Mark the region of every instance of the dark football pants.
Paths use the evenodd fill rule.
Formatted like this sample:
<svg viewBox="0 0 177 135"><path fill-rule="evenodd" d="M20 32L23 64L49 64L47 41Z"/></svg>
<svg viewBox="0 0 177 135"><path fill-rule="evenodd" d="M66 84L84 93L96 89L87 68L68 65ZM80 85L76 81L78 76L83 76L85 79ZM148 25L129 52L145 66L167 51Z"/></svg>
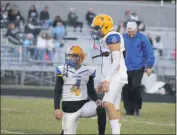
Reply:
<svg viewBox="0 0 177 135"><path fill-rule="evenodd" d="M142 107L142 103L141 86L141 81L144 73L144 69L146 68L142 68L138 70L128 71L127 70L128 78L128 84L126 84L123 88L123 97L124 107L127 113L134 114L134 110L137 109L141 109Z"/></svg>

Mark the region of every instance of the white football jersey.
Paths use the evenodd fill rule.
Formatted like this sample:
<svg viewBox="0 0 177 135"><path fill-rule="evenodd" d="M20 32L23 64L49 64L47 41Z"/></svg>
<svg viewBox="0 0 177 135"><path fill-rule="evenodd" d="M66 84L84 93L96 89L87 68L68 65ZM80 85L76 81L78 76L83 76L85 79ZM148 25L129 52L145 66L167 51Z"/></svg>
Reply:
<svg viewBox="0 0 177 135"><path fill-rule="evenodd" d="M64 82L62 94L62 100L65 101L72 101L87 100L89 97L88 98L87 85L90 76L95 77L96 73L96 70L94 69L89 68L85 66L82 66L77 70L72 67L68 66L68 68L67 70L67 66L60 66L56 67L55 75L57 76L63 76ZM67 77L66 75L67 73Z"/></svg>
<svg viewBox="0 0 177 135"><path fill-rule="evenodd" d="M116 43L116 36L120 38L120 46L121 56L119 70L117 71L117 74L121 75L120 76L119 78L118 76L118 81L121 82L126 83L128 82L127 75L127 68L125 64L124 55L123 57L123 52L125 49L124 45L124 41L123 37L120 33L113 31L111 31L103 37L100 44L101 44L102 48L102 52L108 51L109 52L110 52L110 48L109 50L107 43L108 41L111 45L112 44ZM102 72L103 70L102 77L101 79L105 79L105 77L106 77L109 70L109 68L112 62L112 56L111 54L107 57L103 57L103 65Z"/></svg>

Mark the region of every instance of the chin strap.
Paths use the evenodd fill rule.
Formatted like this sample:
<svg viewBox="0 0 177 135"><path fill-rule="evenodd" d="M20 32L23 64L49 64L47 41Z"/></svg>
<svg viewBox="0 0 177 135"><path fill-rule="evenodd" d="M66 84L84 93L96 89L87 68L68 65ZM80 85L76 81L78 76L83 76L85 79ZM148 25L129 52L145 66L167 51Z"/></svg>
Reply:
<svg viewBox="0 0 177 135"><path fill-rule="evenodd" d="M63 76L69 77L68 76L68 65L66 61L67 61L66 57L67 55L65 52L65 61L63 71ZM67 70L65 74L65 68L66 66L66 70Z"/></svg>

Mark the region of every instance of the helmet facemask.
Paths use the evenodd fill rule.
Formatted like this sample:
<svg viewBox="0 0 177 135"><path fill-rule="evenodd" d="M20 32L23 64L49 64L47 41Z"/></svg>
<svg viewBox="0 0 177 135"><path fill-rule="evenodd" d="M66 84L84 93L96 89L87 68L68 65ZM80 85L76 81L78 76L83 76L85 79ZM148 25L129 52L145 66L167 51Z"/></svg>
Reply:
<svg viewBox="0 0 177 135"><path fill-rule="evenodd" d="M77 54L66 54L66 63L67 65L75 68L75 67L80 66L80 56Z"/></svg>
<svg viewBox="0 0 177 135"><path fill-rule="evenodd" d="M104 37L104 34L101 29L103 29L99 26L95 26L94 28L93 26L93 32L92 30L91 36L94 40L98 40L103 37Z"/></svg>
<svg viewBox="0 0 177 135"><path fill-rule="evenodd" d="M70 66L76 68L76 69L79 68L85 58L85 54L82 48L77 45L74 45L70 47L69 48L65 56L65 64L66 62L67 66Z"/></svg>

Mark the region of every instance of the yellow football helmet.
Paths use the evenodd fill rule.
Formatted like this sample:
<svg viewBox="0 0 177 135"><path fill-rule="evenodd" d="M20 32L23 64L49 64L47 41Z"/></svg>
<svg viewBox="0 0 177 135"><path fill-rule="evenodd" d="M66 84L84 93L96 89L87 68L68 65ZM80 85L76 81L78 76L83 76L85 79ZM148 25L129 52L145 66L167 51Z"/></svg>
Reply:
<svg viewBox="0 0 177 135"><path fill-rule="evenodd" d="M83 48L78 45L74 45L70 46L67 50L66 55L67 55L66 62L66 64L70 66L74 66L76 64L81 64L84 60L86 56L85 52L84 52ZM75 59L75 60L72 58L70 57L74 57Z"/></svg>
<svg viewBox="0 0 177 135"><path fill-rule="evenodd" d="M104 36L110 31L114 29L114 24L113 19L108 15L104 14L100 14L96 16L93 20L91 25L94 29L95 30L101 29L99 30L102 32L102 36Z"/></svg>

